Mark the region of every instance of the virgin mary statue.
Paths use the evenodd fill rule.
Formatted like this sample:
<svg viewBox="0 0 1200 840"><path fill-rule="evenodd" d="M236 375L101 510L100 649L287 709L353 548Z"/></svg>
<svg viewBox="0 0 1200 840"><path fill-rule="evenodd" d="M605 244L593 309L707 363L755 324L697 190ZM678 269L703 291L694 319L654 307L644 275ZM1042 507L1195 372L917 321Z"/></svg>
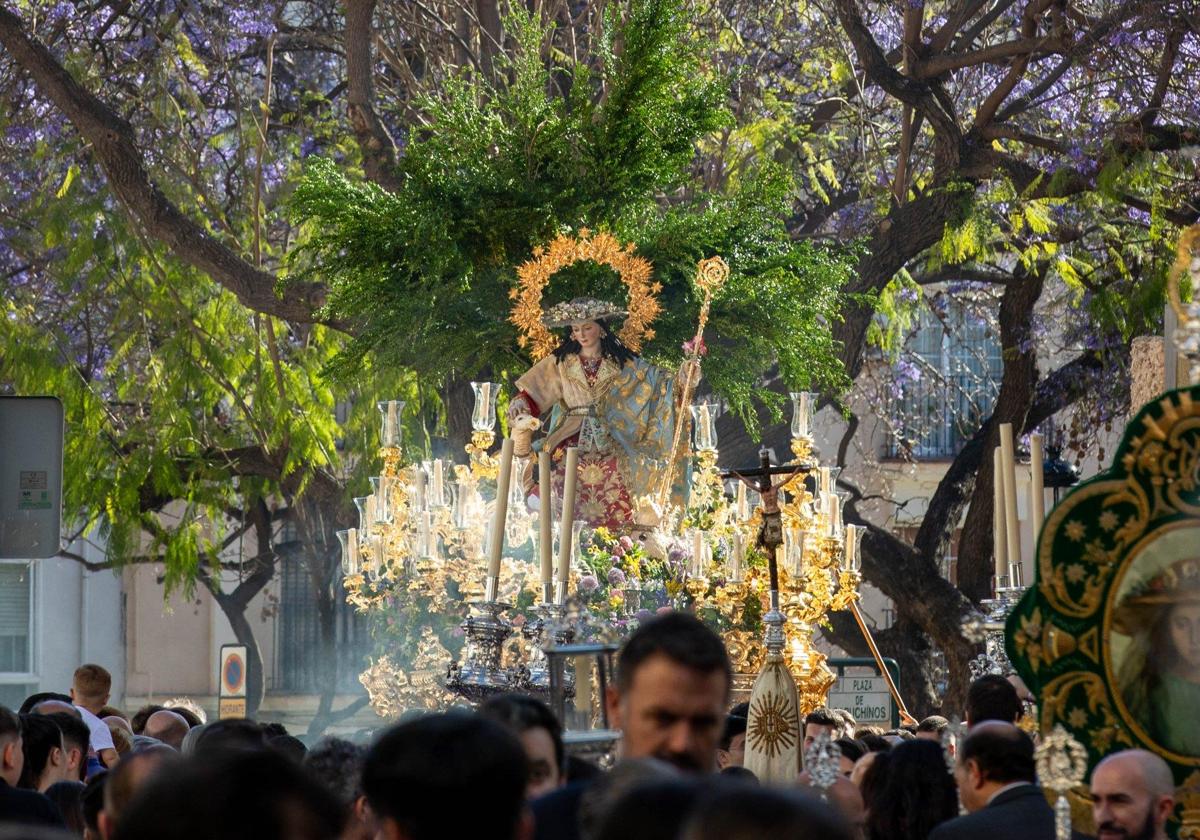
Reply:
<svg viewBox="0 0 1200 840"><path fill-rule="evenodd" d="M517 380L518 394L509 405L510 424L530 415L540 419L547 434L533 445L536 451L549 451L553 457L556 498L561 496L565 450L572 445L579 448L576 519L621 531L658 524L643 518L650 499L656 494L669 466L677 412L675 376L643 360L619 340L612 323L628 313L611 303L592 298L577 298L548 308L542 321L549 328L563 331L561 343ZM533 469L525 477L526 492L536 492Z"/></svg>

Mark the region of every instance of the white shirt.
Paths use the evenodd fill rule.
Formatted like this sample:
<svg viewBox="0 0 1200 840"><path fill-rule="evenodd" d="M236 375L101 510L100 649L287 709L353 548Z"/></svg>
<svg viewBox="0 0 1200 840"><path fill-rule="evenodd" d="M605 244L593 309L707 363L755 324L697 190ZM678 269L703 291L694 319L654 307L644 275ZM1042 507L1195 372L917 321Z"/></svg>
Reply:
<svg viewBox="0 0 1200 840"><path fill-rule="evenodd" d="M106 724L99 718L88 710L76 704L75 708L80 712L82 720L88 726L90 734L90 749L96 753L108 749L115 749L111 733Z"/></svg>

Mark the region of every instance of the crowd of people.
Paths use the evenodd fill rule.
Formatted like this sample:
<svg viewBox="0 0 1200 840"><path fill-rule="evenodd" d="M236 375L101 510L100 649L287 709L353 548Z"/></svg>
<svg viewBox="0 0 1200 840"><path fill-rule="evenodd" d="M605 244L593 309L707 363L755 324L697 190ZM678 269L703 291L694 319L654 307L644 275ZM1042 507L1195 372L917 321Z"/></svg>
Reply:
<svg viewBox="0 0 1200 840"><path fill-rule="evenodd" d="M789 787L762 785L744 765L748 719L746 704L729 707L732 669L721 639L688 613L670 613L646 622L631 636L619 653L614 683L604 700L610 721L622 733L617 763L607 771L567 753L559 721L541 700L520 695L496 695L476 709L421 715L382 730L367 745L328 736L309 747L277 725L241 720L204 721L191 707L146 706L130 716L108 705L111 679L99 665L81 665L67 694L34 694L16 712L0 706L0 840L83 837L92 840L272 840L488 838L499 840L737 840L755 838L820 838L826 840L1053 840L1056 819L1036 776L1033 740L1015 724L1023 710L1015 688L1002 677L982 677L970 686L965 713L966 732L956 741L946 718L930 717L913 726L887 730L859 725L841 709L818 709L803 719L804 744L827 735L840 751L840 773L831 786L819 790L802 766ZM1174 807L1172 774L1161 757L1127 749L1104 758L1090 776L1096 837L1162 840Z"/></svg>

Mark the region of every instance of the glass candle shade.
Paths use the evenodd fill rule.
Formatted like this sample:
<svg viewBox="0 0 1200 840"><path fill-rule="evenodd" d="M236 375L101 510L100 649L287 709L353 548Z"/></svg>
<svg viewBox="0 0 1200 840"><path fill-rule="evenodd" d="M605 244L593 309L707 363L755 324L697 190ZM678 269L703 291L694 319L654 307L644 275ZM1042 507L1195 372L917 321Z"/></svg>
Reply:
<svg viewBox="0 0 1200 840"><path fill-rule="evenodd" d="M785 531L785 543L784 548L785 566L789 573L794 579L803 574L804 570L804 553L806 541L806 532L798 526L790 526Z"/></svg>
<svg viewBox="0 0 1200 840"><path fill-rule="evenodd" d="M400 447L402 438L401 414L405 405L405 401L395 400L389 400L376 403L381 414L381 424L380 441L382 447Z"/></svg>
<svg viewBox="0 0 1200 840"><path fill-rule="evenodd" d="M359 523L358 528L359 532L365 535L370 529L375 520L374 515L374 496L355 497L353 500L358 512L359 518Z"/></svg>
<svg viewBox="0 0 1200 840"><path fill-rule="evenodd" d="M849 571L857 571L861 568L860 553L861 541L866 529L862 526L857 526L852 524L845 527L844 551L842 568Z"/></svg>
<svg viewBox="0 0 1200 840"><path fill-rule="evenodd" d="M494 431L496 420L496 400L500 387L499 383L486 382L472 382L471 386L474 392L475 402L472 417L472 428L476 431Z"/></svg>
<svg viewBox="0 0 1200 840"><path fill-rule="evenodd" d="M792 403L792 411L791 434L792 438L812 438L812 417L817 404L818 394L814 392L801 391L799 392L790 392Z"/></svg>
<svg viewBox="0 0 1200 840"><path fill-rule="evenodd" d="M426 501L428 510L437 510L447 506L447 498L445 482L445 476L447 469L442 459L436 459L425 462L424 468L429 477L429 481Z"/></svg>
<svg viewBox="0 0 1200 840"><path fill-rule="evenodd" d="M698 452L712 452L717 450L717 434L715 423L721 407L716 403L704 402L691 406L691 410L694 427L694 449Z"/></svg>
<svg viewBox="0 0 1200 840"><path fill-rule="evenodd" d="M350 576L357 575L361 570L361 560L359 550L357 529L351 528L344 530L336 531L335 534L339 541L342 552L341 568L344 576Z"/></svg>
<svg viewBox="0 0 1200 840"><path fill-rule="evenodd" d="M377 476L370 478L373 493L369 498L373 499L373 522L385 524L391 521L390 503L391 479Z"/></svg>

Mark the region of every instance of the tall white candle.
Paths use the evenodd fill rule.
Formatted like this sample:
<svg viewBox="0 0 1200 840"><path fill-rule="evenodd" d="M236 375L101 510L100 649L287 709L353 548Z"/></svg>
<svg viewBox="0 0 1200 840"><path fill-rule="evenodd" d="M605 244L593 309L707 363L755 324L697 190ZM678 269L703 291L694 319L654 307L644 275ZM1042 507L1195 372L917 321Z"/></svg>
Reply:
<svg viewBox="0 0 1200 840"><path fill-rule="evenodd" d="M1001 448L1004 468L1003 483L1005 506L1006 538L1008 565L1021 565L1020 535L1017 503L1015 461L1015 451L1012 424L1005 423L1000 425Z"/></svg>
<svg viewBox="0 0 1200 840"><path fill-rule="evenodd" d="M432 504L439 506L444 506L445 500L444 469L442 459L434 459L432 471L433 476L432 481Z"/></svg>
<svg viewBox="0 0 1200 840"><path fill-rule="evenodd" d="M565 593L570 577L570 569L572 558L572 532L576 497L578 462L578 447L568 447L564 461L564 485L560 526L559 548L558 589L559 593Z"/></svg>
<svg viewBox="0 0 1200 840"><path fill-rule="evenodd" d="M824 494L830 492L831 488L831 472L829 467L819 467L819 493Z"/></svg>
<svg viewBox="0 0 1200 840"><path fill-rule="evenodd" d="M359 539L358 530L354 528L348 529L347 539L348 569L350 574L358 574L361 570L361 563L359 547Z"/></svg>
<svg viewBox="0 0 1200 840"><path fill-rule="evenodd" d="M492 531L490 543L490 552L488 568L488 576L492 578L499 577L505 530L508 500L511 483L513 452L513 442L511 438L505 438L501 447L497 488L497 494L493 511Z"/></svg>
<svg viewBox="0 0 1200 840"><path fill-rule="evenodd" d="M997 579L1006 574L1007 554L1007 544L1005 510L1003 486L1003 459L1001 449L998 445L994 450L993 464L994 504L993 532L994 536L994 573Z"/></svg>
<svg viewBox="0 0 1200 840"><path fill-rule="evenodd" d="M742 577L742 569L744 562L744 543L740 530L734 530L732 541L732 549L730 557L731 560L729 574L731 582L740 582Z"/></svg>
<svg viewBox="0 0 1200 840"><path fill-rule="evenodd" d="M419 463L413 466L414 472L415 508L418 513L427 509L427 476L423 468Z"/></svg>
<svg viewBox="0 0 1200 840"><path fill-rule="evenodd" d="M398 426L398 401L389 399L387 413L387 425L385 445L392 446L396 440L396 434Z"/></svg>
<svg viewBox="0 0 1200 840"><path fill-rule="evenodd" d="M749 518L749 514L746 485L742 482L738 480L737 487L737 492L736 511L738 521L743 522Z"/></svg>
<svg viewBox="0 0 1200 840"><path fill-rule="evenodd" d="M539 544L541 581L544 593L546 586L552 583L553 569L553 539L552 535L553 513L552 466L550 452L543 451L538 454L539 522Z"/></svg>
<svg viewBox="0 0 1200 840"><path fill-rule="evenodd" d="M1045 519L1044 500L1044 487L1043 466L1044 460L1042 435L1034 432L1030 437L1031 463L1031 473L1030 520L1032 524L1036 549L1036 540Z"/></svg>
<svg viewBox="0 0 1200 840"><path fill-rule="evenodd" d="M853 570L856 554L856 538L858 526L851 524L845 526L844 556L843 557L842 568L846 570Z"/></svg>

